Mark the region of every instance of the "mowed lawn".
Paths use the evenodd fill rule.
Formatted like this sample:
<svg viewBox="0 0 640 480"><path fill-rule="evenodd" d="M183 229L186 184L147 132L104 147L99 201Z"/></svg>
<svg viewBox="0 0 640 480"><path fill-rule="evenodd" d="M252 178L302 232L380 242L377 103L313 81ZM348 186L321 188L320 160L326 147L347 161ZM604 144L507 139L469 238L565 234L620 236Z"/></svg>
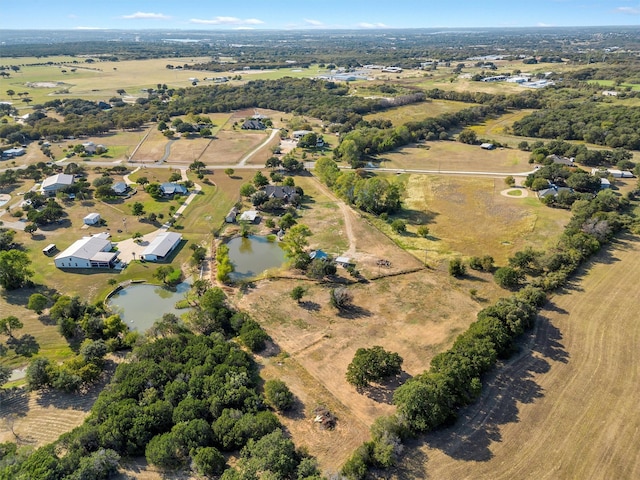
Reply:
<svg viewBox="0 0 640 480"><path fill-rule="evenodd" d="M409 453L397 478L517 479L625 479L640 478L640 417L637 413L637 401L640 396L639 362L640 325L637 314L640 309L640 298L637 293L636 278L640 263L640 243L637 238L625 237L599 256L568 291L554 297L540 315L536 329L524 346L522 353L489 379L489 385L478 403L468 408L454 427L422 438L420 446Z"/></svg>

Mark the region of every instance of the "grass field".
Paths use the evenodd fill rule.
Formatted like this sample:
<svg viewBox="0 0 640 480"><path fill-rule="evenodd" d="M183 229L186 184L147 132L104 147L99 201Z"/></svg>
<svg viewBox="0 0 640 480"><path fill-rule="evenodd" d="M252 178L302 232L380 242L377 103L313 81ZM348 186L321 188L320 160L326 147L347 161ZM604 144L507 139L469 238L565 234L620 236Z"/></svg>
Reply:
<svg viewBox="0 0 640 480"><path fill-rule="evenodd" d="M635 287L635 276L640 264L640 244L637 239L623 238L609 251L602 253L565 294L556 296L540 314L536 329L525 344L522 353L491 377L480 401L463 412L456 426L427 437L408 454L408 460L393 478L524 479L603 479L640 477L640 421L636 406L640 393L640 384L638 376L640 325L637 320L640 304Z"/></svg>
<svg viewBox="0 0 640 480"><path fill-rule="evenodd" d="M446 113L454 113L469 107L467 103L442 100L434 100L390 109L365 116L365 120L381 119L390 120L396 127L411 121L417 121L429 117L434 117Z"/></svg>
<svg viewBox="0 0 640 480"><path fill-rule="evenodd" d="M380 166L385 168L410 169L418 169L438 171L461 171L484 172L519 173L531 171L533 167L528 162L530 152L524 152L514 148L483 150L477 145L470 145L452 141L435 141L426 143L428 148L419 148L414 145L402 148L393 152L380 155Z"/></svg>

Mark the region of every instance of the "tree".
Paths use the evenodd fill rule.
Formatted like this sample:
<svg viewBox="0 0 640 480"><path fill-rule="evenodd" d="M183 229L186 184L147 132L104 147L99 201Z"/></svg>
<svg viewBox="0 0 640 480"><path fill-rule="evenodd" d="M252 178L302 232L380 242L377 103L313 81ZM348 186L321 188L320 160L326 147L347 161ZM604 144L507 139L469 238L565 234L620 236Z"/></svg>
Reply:
<svg viewBox="0 0 640 480"><path fill-rule="evenodd" d="M509 289L513 289L519 286L523 276L521 272L517 269L510 267L506 266L504 267L498 268L494 274L494 278L497 284L503 288Z"/></svg>
<svg viewBox="0 0 640 480"><path fill-rule="evenodd" d="M399 234L406 232L406 224L403 220L399 219L395 219L391 224L391 227L393 231Z"/></svg>
<svg viewBox="0 0 640 480"><path fill-rule="evenodd" d="M167 285L169 277L173 274L175 270L173 266L169 265L163 265L158 267L154 273L153 272L153 277L161 281Z"/></svg>
<svg viewBox="0 0 640 480"><path fill-rule="evenodd" d="M255 193L256 191L255 187L252 184L248 183L244 183L240 188L240 195L244 197L249 197Z"/></svg>
<svg viewBox="0 0 640 480"><path fill-rule="evenodd" d="M37 224L33 223L30 223L26 225L24 229L25 232L31 235L36 232L38 228Z"/></svg>
<svg viewBox="0 0 640 480"><path fill-rule="evenodd" d="M330 305L340 310L345 310L349 308L353 300L353 296L346 287L338 287L330 290Z"/></svg>
<svg viewBox="0 0 640 480"><path fill-rule="evenodd" d="M265 384L264 388L265 398L268 404L279 411L285 411L290 409L293 405L294 397L292 393L284 382L275 378L274 380L268 380Z"/></svg>
<svg viewBox="0 0 640 480"><path fill-rule="evenodd" d="M6 366L2 365L0 365L0 387L1 387L6 383L8 382L12 374L12 369Z"/></svg>
<svg viewBox="0 0 640 480"><path fill-rule="evenodd" d="M224 171L224 172L228 177L232 177L234 175L235 171L233 168L226 168Z"/></svg>
<svg viewBox="0 0 640 480"><path fill-rule="evenodd" d="M27 308L34 311L40 315L49 303L49 299L42 294L38 293L33 293L29 298Z"/></svg>
<svg viewBox="0 0 640 480"><path fill-rule="evenodd" d="M8 96L9 96L11 97L12 99L15 94L15 91L11 89L8 89L6 92Z"/></svg>
<svg viewBox="0 0 640 480"><path fill-rule="evenodd" d="M291 213L285 213L281 218L278 224L278 225L282 230L286 230L296 224L296 220L295 219Z"/></svg>
<svg viewBox="0 0 640 480"><path fill-rule="evenodd" d="M224 470L226 462L225 458L215 447L201 447L197 449L193 459L196 471L200 474L209 478L220 475Z"/></svg>
<svg viewBox="0 0 640 480"><path fill-rule="evenodd" d="M298 224L291 227L283 237L281 244L287 258L294 260L299 256L305 253L305 249L308 245L307 237L311 236L311 232L307 226L303 224Z"/></svg>
<svg viewBox="0 0 640 480"><path fill-rule="evenodd" d="M458 277L464 276L466 273L466 267L463 262L460 258L454 258L449 261L449 273L451 276Z"/></svg>
<svg viewBox="0 0 640 480"><path fill-rule="evenodd" d="M506 177L505 178L504 180L505 184L509 187L514 187L516 183L514 177L510 175Z"/></svg>
<svg viewBox="0 0 640 480"><path fill-rule="evenodd" d="M471 144L476 144L478 140L475 131L468 129L464 129L459 133L458 137L458 141L462 143Z"/></svg>
<svg viewBox="0 0 640 480"><path fill-rule="evenodd" d="M141 216L145 214L144 205L140 202L135 202L132 206L132 214L136 216Z"/></svg>
<svg viewBox="0 0 640 480"><path fill-rule="evenodd" d="M368 386L370 382L377 382L396 375L400 374L403 360L397 353L385 351L381 346L375 346L371 348L359 348L356 352L352 361L348 366L346 376L348 382L353 385L360 388Z"/></svg>
<svg viewBox="0 0 640 480"><path fill-rule="evenodd" d="M269 184L269 181L266 176L259 171L257 171L253 179L253 183L256 188L259 188L265 186Z"/></svg>
<svg viewBox="0 0 640 480"><path fill-rule="evenodd" d="M306 292L306 290L303 286L297 285L299 286L294 287L290 293L291 298L297 302L299 303L301 299L302 299Z"/></svg>
<svg viewBox="0 0 640 480"><path fill-rule="evenodd" d="M21 287L29 280L33 273L29 268L31 261L26 253L18 250L0 251L0 285L8 290L13 290Z"/></svg>
<svg viewBox="0 0 640 480"><path fill-rule="evenodd" d="M51 379L51 374L52 366L50 360L44 357L39 357L32 361L27 368L25 377L27 382L28 390L37 390L50 385Z"/></svg>

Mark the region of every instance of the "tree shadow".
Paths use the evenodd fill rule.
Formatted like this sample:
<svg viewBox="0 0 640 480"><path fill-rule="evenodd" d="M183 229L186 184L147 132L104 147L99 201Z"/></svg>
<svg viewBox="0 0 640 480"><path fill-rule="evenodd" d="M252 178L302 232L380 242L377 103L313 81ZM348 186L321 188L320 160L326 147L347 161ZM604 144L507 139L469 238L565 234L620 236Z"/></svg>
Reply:
<svg viewBox="0 0 640 480"><path fill-rule="evenodd" d="M385 382L380 384L371 385L368 387L358 389L358 392L379 403L384 403L389 405L393 405L393 395L396 389L401 385L405 383L408 379L412 378L412 376L403 370L399 375L389 379Z"/></svg>
<svg viewBox="0 0 640 480"><path fill-rule="evenodd" d="M14 415L19 417L23 417L29 412L29 392L24 388L15 387L15 388L0 390L0 411L2 412L2 416Z"/></svg>
<svg viewBox="0 0 640 480"><path fill-rule="evenodd" d="M9 348L13 349L16 354L26 357L31 357L39 352L40 346L36 339L33 335L25 334L19 337L10 337L6 343Z"/></svg>
<svg viewBox="0 0 640 480"><path fill-rule="evenodd" d="M300 301L299 303L300 307L308 311L319 311L321 307L317 302L310 301L306 300L307 301Z"/></svg>
<svg viewBox="0 0 640 480"><path fill-rule="evenodd" d="M349 319L353 319L371 316L371 312L365 308L355 305L350 305L339 310L338 311L337 315L341 318Z"/></svg>

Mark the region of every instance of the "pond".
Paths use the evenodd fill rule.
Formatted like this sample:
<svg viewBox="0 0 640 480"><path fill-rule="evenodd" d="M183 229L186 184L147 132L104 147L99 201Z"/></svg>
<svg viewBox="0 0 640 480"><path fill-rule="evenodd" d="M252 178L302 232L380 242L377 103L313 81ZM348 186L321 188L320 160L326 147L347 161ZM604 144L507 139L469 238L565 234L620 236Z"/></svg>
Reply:
<svg viewBox="0 0 640 480"><path fill-rule="evenodd" d="M285 259L284 252L280 247L277 241L270 241L267 237L261 236L249 236L247 237L238 237L234 238L227 243L229 250L229 257L235 269L230 275L232 280L239 280L252 278L256 277L266 270L272 268L279 267L283 264Z"/></svg>
<svg viewBox="0 0 640 480"><path fill-rule="evenodd" d="M123 321L133 330L144 332L150 328L154 322L162 318L164 313L172 313L179 317L187 310L183 309L175 309L175 303L184 299L184 295L192 285L186 281L177 285L175 291L157 285L141 284L134 284L124 288L110 298L107 303L114 313L119 313Z"/></svg>

